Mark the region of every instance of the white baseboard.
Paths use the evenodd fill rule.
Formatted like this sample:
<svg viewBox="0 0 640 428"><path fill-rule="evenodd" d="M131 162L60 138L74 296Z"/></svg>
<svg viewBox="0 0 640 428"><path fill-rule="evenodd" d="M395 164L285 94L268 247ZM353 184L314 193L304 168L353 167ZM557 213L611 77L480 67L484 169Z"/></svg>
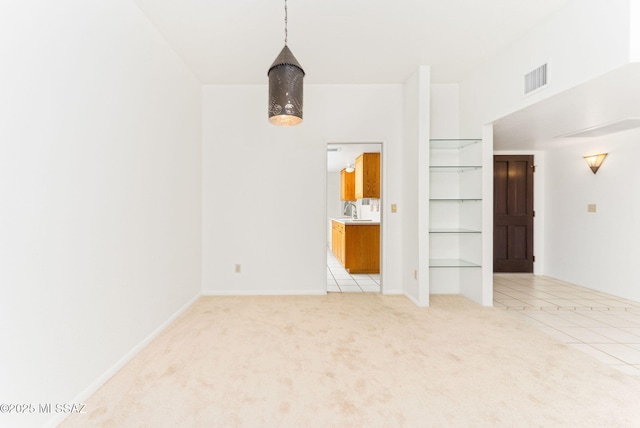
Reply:
<svg viewBox="0 0 640 428"><path fill-rule="evenodd" d="M326 290L203 290L202 296L302 296L307 295L314 296L327 294Z"/></svg>
<svg viewBox="0 0 640 428"><path fill-rule="evenodd" d="M419 307L428 307L429 305L429 303L426 304L422 303L417 299L410 295L406 293L403 294L411 301Z"/></svg>
<svg viewBox="0 0 640 428"><path fill-rule="evenodd" d="M198 294L192 298L170 317L126 354L104 373L93 382L83 391L68 403L82 403L94 393L154 339L161 333L174 321L181 315L201 297L201 294ZM58 426L69 414L60 413L56 415L43 426L53 428Z"/></svg>
<svg viewBox="0 0 640 428"><path fill-rule="evenodd" d="M406 293L404 293L404 296L417 305L415 306L420 306L418 300L416 299L412 296Z"/></svg>

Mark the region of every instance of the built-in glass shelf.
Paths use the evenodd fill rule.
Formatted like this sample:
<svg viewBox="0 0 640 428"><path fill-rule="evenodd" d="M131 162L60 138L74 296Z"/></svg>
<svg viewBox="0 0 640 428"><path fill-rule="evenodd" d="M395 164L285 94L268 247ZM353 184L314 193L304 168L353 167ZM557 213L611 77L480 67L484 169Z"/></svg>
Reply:
<svg viewBox="0 0 640 428"><path fill-rule="evenodd" d="M468 146L482 142L482 139L431 139L430 142L430 148L440 150L456 150L461 149Z"/></svg>
<svg viewBox="0 0 640 428"><path fill-rule="evenodd" d="M469 229L460 228L433 228L429 230L429 233L455 234L478 234L482 231Z"/></svg>
<svg viewBox="0 0 640 428"><path fill-rule="evenodd" d="M461 172L478 170L482 168L481 166L475 165L431 165L429 170L432 172L454 172L458 173Z"/></svg>
<svg viewBox="0 0 640 428"><path fill-rule="evenodd" d="M457 259L429 259L429 266L432 268L468 268L481 267L481 265L469 262L465 260Z"/></svg>

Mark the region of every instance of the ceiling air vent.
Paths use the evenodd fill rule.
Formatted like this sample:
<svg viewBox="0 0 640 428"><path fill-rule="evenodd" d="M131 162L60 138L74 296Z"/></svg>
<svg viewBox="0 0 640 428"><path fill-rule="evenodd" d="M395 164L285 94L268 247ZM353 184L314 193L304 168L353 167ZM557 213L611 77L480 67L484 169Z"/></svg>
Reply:
<svg viewBox="0 0 640 428"><path fill-rule="evenodd" d="M545 64L528 73L524 77L524 95L528 94L534 91L547 85L547 64Z"/></svg>

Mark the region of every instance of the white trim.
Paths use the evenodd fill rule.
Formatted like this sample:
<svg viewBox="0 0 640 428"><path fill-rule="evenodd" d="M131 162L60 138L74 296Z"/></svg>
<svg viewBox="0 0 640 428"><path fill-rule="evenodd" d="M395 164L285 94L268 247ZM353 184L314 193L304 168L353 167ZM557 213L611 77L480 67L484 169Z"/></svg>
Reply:
<svg viewBox="0 0 640 428"><path fill-rule="evenodd" d="M113 365L73 399L69 403L82 403L85 401L130 361L143 349L158 336L202 296L199 292L157 328L128 352ZM56 415L42 426L55 428L64 421L69 414L61 413Z"/></svg>
<svg viewBox="0 0 640 428"><path fill-rule="evenodd" d="M417 306L420 307L425 307L425 306L420 304L419 300L415 298L409 294L405 293L402 293L402 294Z"/></svg>
<svg viewBox="0 0 640 428"><path fill-rule="evenodd" d="M482 234L481 234L483 254L482 255L481 291L478 303L487 307L492 307L494 294L493 285L493 279L494 235L493 231L494 225L494 152L493 148L494 140L493 124L487 124L483 126L482 135L482 212Z"/></svg>
<svg viewBox="0 0 640 428"><path fill-rule="evenodd" d="M328 279L327 264L328 260L327 253L330 243L328 239L328 218L327 214L328 206L328 173L327 169L328 161L328 145L326 141L324 143L324 169L325 173L323 175L323 205L324 209L323 220L323 244L324 242L323 257L324 263L323 274L324 292L328 294Z"/></svg>
<svg viewBox="0 0 640 428"><path fill-rule="evenodd" d="M225 290L207 291L203 291L202 296L302 296L306 295L311 296L327 295L326 289L322 290Z"/></svg>
<svg viewBox="0 0 640 428"><path fill-rule="evenodd" d="M430 145L431 101L431 73L430 66L420 66L418 73L418 92L417 96L418 106L418 132L417 136L418 164L417 172L418 176L417 188L418 208L418 264L417 271L418 290L415 303L420 307L428 307L430 303L431 286L430 288L431 269L429 264L430 256L430 239L429 235L430 221Z"/></svg>
<svg viewBox="0 0 640 428"><path fill-rule="evenodd" d="M389 285L387 262L388 225L386 211L386 207L389 204L388 199L387 187L388 177L388 145L384 139L380 139L381 149L381 172L380 195L379 205L380 215L381 234L380 239L380 289L382 294L387 294L388 283Z"/></svg>

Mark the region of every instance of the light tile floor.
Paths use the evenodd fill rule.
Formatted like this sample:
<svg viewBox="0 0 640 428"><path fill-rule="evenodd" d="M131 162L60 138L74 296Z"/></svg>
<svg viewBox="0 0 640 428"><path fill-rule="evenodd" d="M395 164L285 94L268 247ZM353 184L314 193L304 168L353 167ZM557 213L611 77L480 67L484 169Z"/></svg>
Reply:
<svg viewBox="0 0 640 428"><path fill-rule="evenodd" d="M602 362L625 373L640 376L640 302L628 300L547 277L528 274L494 274L494 306L506 310L569 346L591 355Z"/></svg>
<svg viewBox="0 0 640 428"><path fill-rule="evenodd" d="M380 292L380 274L350 274L337 259L331 250L327 248L327 292Z"/></svg>

